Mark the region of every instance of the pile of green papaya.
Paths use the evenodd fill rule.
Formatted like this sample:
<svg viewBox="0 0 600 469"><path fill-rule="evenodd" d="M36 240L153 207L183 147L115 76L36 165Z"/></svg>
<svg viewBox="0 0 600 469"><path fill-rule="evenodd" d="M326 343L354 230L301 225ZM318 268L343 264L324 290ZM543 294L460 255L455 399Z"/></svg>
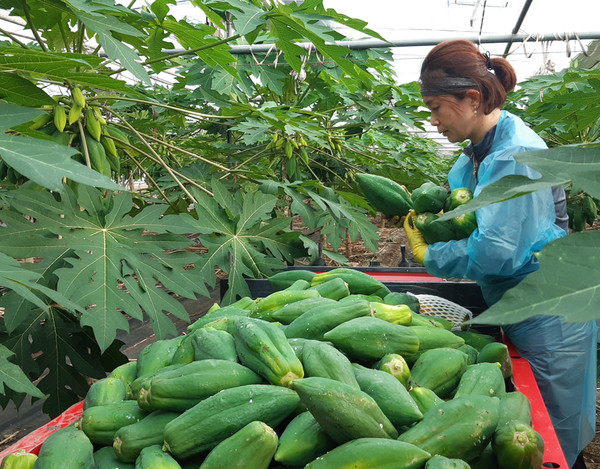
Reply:
<svg viewBox="0 0 600 469"><path fill-rule="evenodd" d="M429 181L425 182L411 193L403 186L385 176L363 173L357 173L356 179L361 190L370 205L376 210L389 217L403 217L410 214L410 222L422 233L426 243L444 242L466 238L478 227L475 212L466 213L445 221L438 220L440 215L466 203L474 197L472 191L465 187L455 189L450 192L444 187Z"/></svg>
<svg viewBox="0 0 600 469"><path fill-rule="evenodd" d="M530 402L524 394L506 388L513 371L507 347L488 335L463 329L446 320L420 314L418 296L390 291L385 285L364 272L342 267L319 273L303 270L285 270L268 278L274 291L261 298L246 297L226 306L216 305L189 326L185 335L149 343L135 360L115 368L107 377L92 384L85 398L81 420L52 434L42 446L32 468L176 468L215 469L232 468L258 469L279 468L336 469L356 467L407 469L482 468L541 468L544 442L532 427ZM26 466L11 466L10 460L2 469Z"/></svg>
<svg viewBox="0 0 600 469"><path fill-rule="evenodd" d="M449 220L437 220L441 214L448 212L469 201L474 197L471 190L463 187L454 189L450 192L444 187L428 181L424 183L412 192L413 209L416 214L413 220L414 226L419 229L428 244L432 244L436 242L444 242L466 238L478 227L475 212L465 213Z"/></svg>

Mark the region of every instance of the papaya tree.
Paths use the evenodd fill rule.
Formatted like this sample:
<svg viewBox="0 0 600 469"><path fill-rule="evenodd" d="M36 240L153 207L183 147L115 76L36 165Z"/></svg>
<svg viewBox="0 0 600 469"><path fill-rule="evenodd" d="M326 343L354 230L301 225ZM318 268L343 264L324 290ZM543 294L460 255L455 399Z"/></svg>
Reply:
<svg viewBox="0 0 600 469"><path fill-rule="evenodd" d="M169 1L157 0L138 8L107 1L0 1L0 8L22 23L31 40L0 28L0 140L0 275L2 318L0 322L0 405L45 396L44 411L54 416L86 393L87 377L98 378L125 359L116 333L129 330L128 319L149 321L159 339L176 334L171 317L190 320L174 294L188 299L210 294L219 268L230 276L226 302L248 293L244 278L266 276L301 257L315 257L317 245L292 227L292 215L325 234L335 250L347 233L375 249L378 236L367 215L374 213L354 190L354 171L388 171L405 180L422 178L427 171L443 178L444 171L436 166L430 143L407 132L418 127L419 101L416 85L398 86L392 78L389 51L353 52L334 42L344 37L330 25L337 23L380 39L365 23L324 7L321 0L285 5L242 0L193 2L210 22L175 18ZM241 55L233 48L266 45L273 52ZM194 237L206 247L205 255L188 249ZM423 173L421 159L430 167Z"/></svg>

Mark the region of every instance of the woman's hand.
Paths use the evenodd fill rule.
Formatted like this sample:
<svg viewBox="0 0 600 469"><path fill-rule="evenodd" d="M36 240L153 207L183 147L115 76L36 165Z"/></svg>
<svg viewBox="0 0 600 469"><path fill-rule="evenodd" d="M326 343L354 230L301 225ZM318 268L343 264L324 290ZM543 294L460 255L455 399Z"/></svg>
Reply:
<svg viewBox="0 0 600 469"><path fill-rule="evenodd" d="M422 234L414 225L414 219L416 215L415 211L411 210L404 219L403 227L406 233L411 250L415 261L423 265L425 253L428 245Z"/></svg>

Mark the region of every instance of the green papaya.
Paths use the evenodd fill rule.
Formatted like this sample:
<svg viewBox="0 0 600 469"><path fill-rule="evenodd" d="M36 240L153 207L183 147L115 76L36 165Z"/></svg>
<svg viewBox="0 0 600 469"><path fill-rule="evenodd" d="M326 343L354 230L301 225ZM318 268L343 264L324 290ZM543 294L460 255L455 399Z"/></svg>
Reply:
<svg viewBox="0 0 600 469"><path fill-rule="evenodd" d="M276 452L274 456L274 460L287 466L296 467L303 467L314 459L322 455L336 446L334 440L329 437L325 431L309 411L304 411L293 418L286 426L279 439L279 444Z"/></svg>
<svg viewBox="0 0 600 469"><path fill-rule="evenodd" d="M366 393L348 384L327 378L317 377L309 377L292 381L292 389L296 391L301 401L311 413L331 438L339 444L359 438L385 438L394 439L398 437L398 432L392 423L380 408L374 399Z"/></svg>
<svg viewBox="0 0 600 469"><path fill-rule="evenodd" d="M225 468L264 469L268 468L277 449L278 443L278 438L277 434L271 427L264 423L259 421L252 421L229 437L222 441L209 452L199 469L221 469Z"/></svg>
<svg viewBox="0 0 600 469"><path fill-rule="evenodd" d="M368 201L374 208L389 216L403 216L407 215L413 204L410 196L404 187L392 180L386 177L378 175L363 173L357 173L356 178L360 188Z"/></svg>

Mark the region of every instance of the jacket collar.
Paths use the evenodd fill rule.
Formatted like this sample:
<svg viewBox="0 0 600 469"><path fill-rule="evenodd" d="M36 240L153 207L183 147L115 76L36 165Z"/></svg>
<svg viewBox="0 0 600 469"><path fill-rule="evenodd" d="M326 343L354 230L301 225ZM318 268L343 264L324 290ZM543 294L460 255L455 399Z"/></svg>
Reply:
<svg viewBox="0 0 600 469"><path fill-rule="evenodd" d="M493 144L497 126L496 124L485 135L481 142L477 144L470 143L463 151L465 155L469 157L473 165L473 174L477 180L479 165L489 153Z"/></svg>

